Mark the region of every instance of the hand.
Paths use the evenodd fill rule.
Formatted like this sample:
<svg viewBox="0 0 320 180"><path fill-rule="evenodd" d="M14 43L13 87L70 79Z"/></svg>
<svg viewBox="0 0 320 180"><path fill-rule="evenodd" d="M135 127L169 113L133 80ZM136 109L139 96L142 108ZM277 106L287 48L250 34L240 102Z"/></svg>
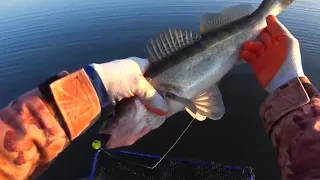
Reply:
<svg viewBox="0 0 320 180"><path fill-rule="evenodd" d="M255 42L249 41L244 43L244 48L240 55L246 62L250 64L261 86L267 90L269 94L288 81L294 78L304 76L304 74L301 62L301 56L300 51L299 42L275 16L270 15L266 19L267 23L267 27L260 33L259 38L260 42Z"/></svg>
<svg viewBox="0 0 320 180"><path fill-rule="evenodd" d="M129 98L135 96L139 97L135 101L135 106L144 106L153 113L156 118L152 119L153 123L147 122L143 122L146 120L137 119L132 116L125 115L120 117L124 117L108 126L100 129L99 133L112 135L106 146L108 148L112 148L131 145L150 131L160 126L164 122L167 111L167 106L164 100L149 83L144 77L143 74L148 66L148 60L135 57L125 59L117 60L101 64L93 64L91 65L97 72L102 80L107 92L112 100L116 102L125 98ZM136 114L134 107L120 113L129 114ZM145 108L137 108L141 110Z"/></svg>
<svg viewBox="0 0 320 180"><path fill-rule="evenodd" d="M146 70L149 64L147 60L141 58L135 57L131 57L126 59L117 60L101 64L93 64L91 65L97 72L101 78L107 92L110 97L114 102L122 100L124 98L129 98L134 96L138 96L143 103L149 110L158 115L164 115L167 111L167 107L165 102L161 96L157 92L144 77L143 74Z"/></svg>

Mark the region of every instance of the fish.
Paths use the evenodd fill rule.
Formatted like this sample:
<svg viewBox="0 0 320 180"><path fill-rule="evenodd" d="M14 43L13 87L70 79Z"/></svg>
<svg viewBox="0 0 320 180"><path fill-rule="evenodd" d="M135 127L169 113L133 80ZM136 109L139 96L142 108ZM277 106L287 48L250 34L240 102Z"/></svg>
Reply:
<svg viewBox="0 0 320 180"><path fill-rule="evenodd" d="M191 117L199 121L203 121L207 119L216 120L222 119L226 110L218 84L223 77L237 64L243 64L239 56L244 42L250 40L255 40L258 35L266 26L266 17L269 15L277 16L287 8L295 0L263 0L256 10L251 4L241 4L234 6L228 8L219 13L204 13L200 15L199 33L184 29L178 28L169 28L150 40L146 46L146 55L149 62L149 67L144 75L158 92L162 95L168 106L168 113L164 116L156 115L150 112L146 106L136 97L121 100L116 106L114 115L102 132L112 136L109 140L107 146L111 147L115 147L126 141L130 141L128 145L132 144L147 133L157 128L164 123L166 119L182 111L189 113Z"/></svg>

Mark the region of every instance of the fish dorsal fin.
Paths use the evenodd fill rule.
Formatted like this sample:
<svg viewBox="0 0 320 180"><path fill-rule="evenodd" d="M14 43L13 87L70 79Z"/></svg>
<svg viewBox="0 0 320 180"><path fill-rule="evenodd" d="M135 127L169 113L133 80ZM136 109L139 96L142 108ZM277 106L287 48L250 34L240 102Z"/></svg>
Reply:
<svg viewBox="0 0 320 180"><path fill-rule="evenodd" d="M209 89L205 92L200 95L195 97L192 101L196 108L196 112L195 114L193 109L192 111L187 107L185 108L188 113L194 118L200 121L202 121L206 119L207 118L214 120L218 120L222 118L225 112L225 109L221 94L219 89L217 85L214 85Z"/></svg>
<svg viewBox="0 0 320 180"><path fill-rule="evenodd" d="M204 34L215 29L216 29L229 23L240 18L251 14L254 10L253 6L249 4L242 4L234 6L233 6L226 9L220 13L209 13L201 14L200 17L200 30L201 34Z"/></svg>
<svg viewBox="0 0 320 180"><path fill-rule="evenodd" d="M157 62L161 60L188 46L192 44L197 41L200 37L191 31L183 29L169 29L161 33L156 37L150 40L146 47L146 54L148 59L150 63Z"/></svg>

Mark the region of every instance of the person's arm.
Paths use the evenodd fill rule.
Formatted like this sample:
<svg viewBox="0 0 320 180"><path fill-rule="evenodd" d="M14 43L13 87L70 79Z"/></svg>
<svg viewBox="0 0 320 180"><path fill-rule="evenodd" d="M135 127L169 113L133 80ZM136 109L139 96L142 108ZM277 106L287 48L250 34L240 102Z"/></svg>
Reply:
<svg viewBox="0 0 320 180"><path fill-rule="evenodd" d="M94 64L70 74L63 72L59 74L59 77L53 77L42 83L36 88L19 97L0 111L0 179L20 180L23 179L33 179L39 176L49 165L54 158L67 147L70 142L76 138L92 125L99 116L102 108L108 108L112 109L116 101L136 95L148 105L154 113L158 113L158 115L164 115L167 109L165 102L161 97L142 75L148 64L147 60L139 58L131 58L100 64ZM124 146L128 145L128 141L124 141L119 146ZM135 122L131 122L130 127L134 126Z"/></svg>
<svg viewBox="0 0 320 180"><path fill-rule="evenodd" d="M89 77L85 71L82 69L69 75L65 72L60 74L62 78L51 83L47 90L52 92L53 96L52 102L48 102L38 88L34 89L19 97L0 111L0 170L0 179L26 179L30 176L31 178L39 175L60 152L67 147L67 145L87 128L90 124L100 113L100 104L99 99L91 82Z"/></svg>
<svg viewBox="0 0 320 180"><path fill-rule="evenodd" d="M310 180L316 178L320 178L320 144L320 95L318 91L311 83L308 78L304 77L296 78L289 81L276 90L273 94L268 97L261 107L261 116L268 135L270 137L278 155L278 162L281 172L281 176L283 180L291 179L292 180Z"/></svg>
<svg viewBox="0 0 320 180"><path fill-rule="evenodd" d="M304 74L301 62L301 57L299 43L276 17L270 16L267 19L267 28L260 33L259 38L260 42L255 42L249 41L244 44L244 49L241 53L241 57L250 64L260 84L270 94L262 105L260 110L260 114L267 132L278 155L278 162L283 180L306 180L320 178L320 147L318 143L320 139L320 95L318 91Z"/></svg>

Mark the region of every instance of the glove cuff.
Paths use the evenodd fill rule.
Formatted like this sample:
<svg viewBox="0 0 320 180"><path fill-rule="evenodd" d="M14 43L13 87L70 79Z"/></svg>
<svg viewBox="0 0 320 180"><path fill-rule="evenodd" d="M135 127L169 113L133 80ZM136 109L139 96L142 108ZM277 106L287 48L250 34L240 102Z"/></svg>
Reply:
<svg viewBox="0 0 320 180"><path fill-rule="evenodd" d="M296 67L298 66L293 66L296 68L292 68L292 64L288 63L284 63L279 72L275 75L271 82L265 87L265 90L269 92L269 94L273 92L279 87L289 81L295 78L302 77L306 76L305 75L303 71L302 66Z"/></svg>
<svg viewBox="0 0 320 180"><path fill-rule="evenodd" d="M96 69L98 64L91 64L85 68L84 69L90 80L96 92L100 102L101 106L101 108L112 105L113 107L115 106L115 102L112 99L108 94L103 82L98 71Z"/></svg>

